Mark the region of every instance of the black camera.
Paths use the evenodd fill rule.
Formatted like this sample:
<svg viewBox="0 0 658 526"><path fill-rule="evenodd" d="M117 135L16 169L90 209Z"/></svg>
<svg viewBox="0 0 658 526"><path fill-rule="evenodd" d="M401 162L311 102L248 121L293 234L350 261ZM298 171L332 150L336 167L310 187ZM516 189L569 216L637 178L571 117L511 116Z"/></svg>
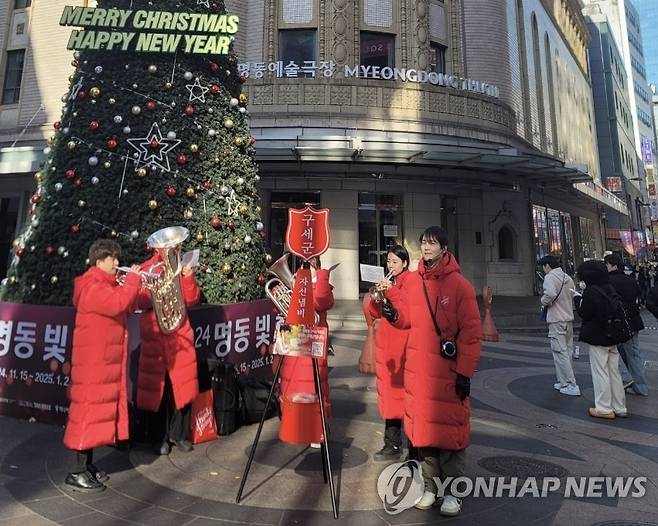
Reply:
<svg viewBox="0 0 658 526"><path fill-rule="evenodd" d="M440 351L441 356L447 359L451 360L455 360L457 356L457 347L455 342L451 340L443 340L441 346L441 353Z"/></svg>

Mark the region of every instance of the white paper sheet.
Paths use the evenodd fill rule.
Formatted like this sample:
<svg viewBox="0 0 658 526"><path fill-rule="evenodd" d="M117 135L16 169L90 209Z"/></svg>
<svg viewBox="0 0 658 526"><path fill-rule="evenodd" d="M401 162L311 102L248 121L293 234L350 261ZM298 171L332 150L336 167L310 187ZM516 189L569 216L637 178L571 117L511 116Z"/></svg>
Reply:
<svg viewBox="0 0 658 526"><path fill-rule="evenodd" d="M378 283L384 280L385 276L383 267L360 264L360 272L362 281L374 283Z"/></svg>
<svg viewBox="0 0 658 526"><path fill-rule="evenodd" d="M198 266L199 260L199 252L200 254L199 248L195 250L184 253L182 257L181 262L182 267L188 266L192 268Z"/></svg>

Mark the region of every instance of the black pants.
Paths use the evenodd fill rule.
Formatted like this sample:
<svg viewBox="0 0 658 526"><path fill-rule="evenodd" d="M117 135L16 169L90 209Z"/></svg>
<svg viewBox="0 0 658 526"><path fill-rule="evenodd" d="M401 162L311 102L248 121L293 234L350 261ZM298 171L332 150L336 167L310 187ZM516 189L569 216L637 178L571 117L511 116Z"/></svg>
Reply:
<svg viewBox="0 0 658 526"><path fill-rule="evenodd" d="M69 472L73 474L83 473L88 470L88 466L93 463L93 449L92 449L78 451L76 450L71 450L69 454L68 464L69 466Z"/></svg>
<svg viewBox="0 0 658 526"><path fill-rule="evenodd" d="M385 419L385 443L399 448L402 447L402 419Z"/></svg>
<svg viewBox="0 0 658 526"><path fill-rule="evenodd" d="M166 374L164 392L160 407L158 413L158 420L164 421L164 435L161 442L172 441L170 442L185 440L187 439L190 423L191 403L180 409L176 408L172 385L168 374Z"/></svg>

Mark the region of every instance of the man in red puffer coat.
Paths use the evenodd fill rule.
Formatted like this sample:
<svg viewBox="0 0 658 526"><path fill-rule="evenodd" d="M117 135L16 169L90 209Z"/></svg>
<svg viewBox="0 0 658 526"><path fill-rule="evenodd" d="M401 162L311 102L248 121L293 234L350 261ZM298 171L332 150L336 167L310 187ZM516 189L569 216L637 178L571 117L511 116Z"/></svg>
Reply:
<svg viewBox="0 0 658 526"><path fill-rule="evenodd" d="M65 487L74 491L96 492L105 490L103 482L109 478L104 472L98 470L93 463L93 448L128 439L129 431L127 392L127 358L128 354L127 315L137 296L140 284L139 267L134 265L131 272L127 274L123 288L117 285L116 272L121 251L120 246L114 240L100 239L92 244L89 251L90 269L75 279L73 297L76 313L71 364L70 404L63 444L72 451L71 468L65 480Z"/></svg>
<svg viewBox="0 0 658 526"><path fill-rule="evenodd" d="M460 268L453 255L447 251L447 233L441 228L434 226L426 229L420 239L422 256L417 272L409 275L403 295L395 288L389 290L388 301L383 308L383 315L397 327L410 329L404 370L405 402L404 429L412 444L418 449L425 486L424 495L415 507L428 510L435 502L438 489L433 477L438 477L442 480L464 476L465 462L465 449L470 443L470 379L475 372L480 355L481 341L481 322L473 286L461 273ZM449 494L443 497L440 514L447 516L457 516L461 510L461 500Z"/></svg>
<svg viewBox="0 0 658 526"><path fill-rule="evenodd" d="M160 330L152 303L151 294L143 290L138 299L138 307L145 311L140 318L140 332L141 338L137 398L137 408L148 411L157 412L164 418L165 424L164 436L156 445L156 452L162 455L170 454L172 443L181 451L188 452L193 449L191 443L187 440L191 403L198 396L197 362L193 331L187 315L180 327L171 334L165 334ZM192 268L184 266L179 277L185 303L188 307L200 301L200 290ZM142 269L146 271L162 260L158 254L142 265Z"/></svg>

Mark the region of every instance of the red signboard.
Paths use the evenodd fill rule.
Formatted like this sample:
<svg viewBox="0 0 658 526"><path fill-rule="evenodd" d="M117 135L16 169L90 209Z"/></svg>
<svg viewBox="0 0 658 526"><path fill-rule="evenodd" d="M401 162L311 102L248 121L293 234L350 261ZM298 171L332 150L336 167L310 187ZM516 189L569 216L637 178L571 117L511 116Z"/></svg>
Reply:
<svg viewBox="0 0 658 526"><path fill-rule="evenodd" d="M307 261L316 256L320 256L328 250L330 242L329 221L329 209L316 209L309 206L303 209L288 209L288 224L286 234L286 244L291 252L305 261Z"/></svg>
<svg viewBox="0 0 658 526"><path fill-rule="evenodd" d="M612 192L622 192L622 182L620 177L605 177L605 183L606 189Z"/></svg>

